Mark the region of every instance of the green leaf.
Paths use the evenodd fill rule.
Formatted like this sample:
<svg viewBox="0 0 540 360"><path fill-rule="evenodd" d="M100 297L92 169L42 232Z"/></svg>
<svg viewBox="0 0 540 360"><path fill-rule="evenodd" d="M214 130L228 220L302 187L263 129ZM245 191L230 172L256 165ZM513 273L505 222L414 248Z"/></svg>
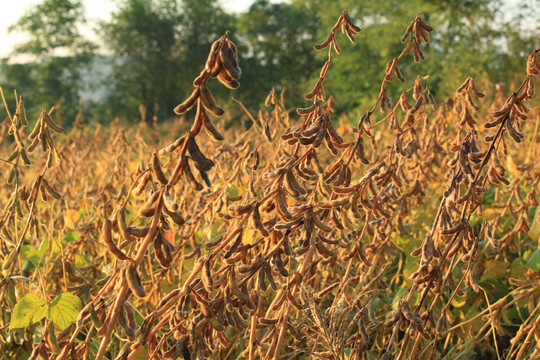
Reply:
<svg viewBox="0 0 540 360"><path fill-rule="evenodd" d="M81 302L79 298L75 295L71 293L67 292L59 295L52 301L51 306L50 312L50 316L56 325L63 329L68 327L70 324L76 320L80 310L81 306Z"/></svg>
<svg viewBox="0 0 540 360"><path fill-rule="evenodd" d="M536 240L540 237L540 207L539 205L536 209L535 215L529 230L528 235L531 239Z"/></svg>
<svg viewBox="0 0 540 360"><path fill-rule="evenodd" d="M484 262L484 272L481 278L482 281L498 279L503 279L506 273L508 265L506 262L493 260L488 260Z"/></svg>
<svg viewBox="0 0 540 360"><path fill-rule="evenodd" d="M400 300L404 299L407 297L408 291L406 288L400 288L395 294L393 299L392 302L392 307L393 309L397 308L398 305Z"/></svg>
<svg viewBox="0 0 540 360"><path fill-rule="evenodd" d="M28 293L16 304L11 318L10 329L22 328L37 322L44 318L47 314L47 304L45 300L41 299L32 293Z"/></svg>
<svg viewBox="0 0 540 360"><path fill-rule="evenodd" d="M38 256L38 251L34 246L30 245L25 245L21 247L21 251L22 259L24 260L29 259L35 256Z"/></svg>
<svg viewBox="0 0 540 360"><path fill-rule="evenodd" d="M37 257L34 257L29 259L24 263L22 268L23 272L30 272L35 270L36 266L36 265L39 262Z"/></svg>
<svg viewBox="0 0 540 360"><path fill-rule="evenodd" d="M66 233L63 240L64 244L66 244L70 242L77 241L75 240L79 239L80 235L78 232L72 232L74 231Z"/></svg>
<svg viewBox="0 0 540 360"><path fill-rule="evenodd" d="M467 296L455 296L452 300L451 304L456 308L460 308L461 307L467 303Z"/></svg>
<svg viewBox="0 0 540 360"><path fill-rule="evenodd" d="M526 279L526 275L525 275L528 270L528 268L525 262L522 258L516 258L512 263L510 273L510 277L518 279Z"/></svg>
<svg viewBox="0 0 540 360"><path fill-rule="evenodd" d="M53 253L55 254L61 251L61 246L59 242L60 241L64 246L67 244L77 240L80 236L79 232L72 231L71 232L67 232L61 239L61 240L53 240L51 244L51 248Z"/></svg>
<svg viewBox="0 0 540 360"><path fill-rule="evenodd" d="M47 251L48 249L48 237L46 236L45 235L42 243L37 253L37 254L39 257L43 257Z"/></svg>
<svg viewBox="0 0 540 360"><path fill-rule="evenodd" d="M26 261L23 265L23 271L33 271L36 267L44 263L44 256L48 248L48 240L46 236L45 236L39 250L34 247L35 246L30 245L26 245L21 248L22 259Z"/></svg>
<svg viewBox="0 0 540 360"><path fill-rule="evenodd" d="M91 262L88 257L85 256L80 254L75 254L74 262L73 262L76 267L82 267L86 265L91 264Z"/></svg>
<svg viewBox="0 0 540 360"><path fill-rule="evenodd" d="M40 257L37 255L33 255L27 259L23 265L22 271L26 272L30 272L34 270L35 270L36 266L41 266L44 262L44 258Z"/></svg>
<svg viewBox="0 0 540 360"><path fill-rule="evenodd" d="M235 184L231 183L227 184L227 196L231 198L231 197L235 197L238 196L239 190Z"/></svg>
<svg viewBox="0 0 540 360"><path fill-rule="evenodd" d="M537 272L540 272L540 249L537 249L528 259L526 262L527 265L532 269Z"/></svg>
<svg viewBox="0 0 540 360"><path fill-rule="evenodd" d="M493 204L495 198L495 194L496 192L494 187L492 188L491 188L483 194L483 202L487 209L489 206L489 205Z"/></svg>

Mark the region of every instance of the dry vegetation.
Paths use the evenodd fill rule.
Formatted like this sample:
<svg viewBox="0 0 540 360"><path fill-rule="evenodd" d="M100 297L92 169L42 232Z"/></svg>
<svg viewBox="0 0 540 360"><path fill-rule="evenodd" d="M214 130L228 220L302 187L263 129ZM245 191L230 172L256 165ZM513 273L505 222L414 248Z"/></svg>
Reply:
<svg viewBox="0 0 540 360"><path fill-rule="evenodd" d="M387 64L378 99L353 128L346 116L334 120L334 102L322 88L343 32L351 42L359 30L344 11L327 39L314 49L328 51L328 59L314 88L305 96L312 104L292 112L283 95L272 91L258 115L245 108L251 125L217 131L215 120L225 113L215 102L206 85L214 77L233 90L241 76L235 48L227 33L213 44L205 68L194 82L194 93L174 110L179 114L196 112L190 131L185 126L189 113L161 130L143 123L124 128L116 121L108 127L84 128L82 116L68 133L53 122L54 112L44 111L33 129L29 130L21 97L1 129L3 162L1 198L5 205L1 220L0 350L3 359L56 359L306 359L469 359L476 358L523 359L540 357L540 275L538 271L538 184L540 177L538 135L539 109L526 105L534 94L533 78L540 70L536 49L527 60L524 81L513 89L490 86L486 97L469 76L452 98L437 104L420 76L407 81L399 69L400 62L423 60L422 46L432 30L418 15L403 35L404 51ZM14 313L32 307L20 299L41 300L44 314L27 316L21 326L14 326ZM75 312L74 322L52 315L61 293ZM391 102L392 81L410 82L410 87Z"/></svg>

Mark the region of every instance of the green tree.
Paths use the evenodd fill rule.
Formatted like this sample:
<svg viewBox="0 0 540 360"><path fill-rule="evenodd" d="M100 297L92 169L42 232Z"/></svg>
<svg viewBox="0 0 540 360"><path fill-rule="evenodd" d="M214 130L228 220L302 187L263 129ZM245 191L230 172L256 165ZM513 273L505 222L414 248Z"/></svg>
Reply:
<svg viewBox="0 0 540 360"><path fill-rule="evenodd" d="M281 3L272 3L267 0L256 0L247 11L239 16L238 27L243 72L242 85L239 91L239 96L249 97L245 100L253 105L263 103L266 96L273 86L284 86L288 89L286 94L295 98L300 98L306 91L305 81L312 73L317 72L322 64L315 61L315 53L313 49L320 23L315 10L301 4Z"/></svg>
<svg viewBox="0 0 540 360"><path fill-rule="evenodd" d="M405 76L410 80L417 74L430 76L426 81L440 100L452 95L461 82L469 75L476 76L479 81L490 79L496 81L508 79L510 70L504 65L516 58L516 54L510 54L508 44L512 37L520 38L518 28L505 25L500 9L502 2L485 0L474 1L452 0L439 1L411 0L406 1L398 0L389 1L369 0L363 1L293 0L291 4L308 9L313 9L320 22L317 38L319 42L324 40L341 10L348 8L353 21L362 28L362 32L358 34L356 44L350 44L346 41L339 41L343 51L341 55L335 57L326 84L327 91L334 95L341 109L364 109L371 106L378 93L386 63L399 54L403 47L399 40L404 30L417 13L422 13L427 23L434 27L435 31L431 35L431 42L425 49L426 60L415 64L411 57L400 62L400 67ZM403 85L394 81L388 88L390 96L397 100L400 92L410 85L410 81ZM310 81L314 82L318 74L314 72ZM323 59L327 54L319 54Z"/></svg>
<svg viewBox="0 0 540 360"><path fill-rule="evenodd" d="M16 46L11 56L3 60L1 74L5 80L6 88L15 88L25 95L25 104L30 114L37 114L42 107L49 109L52 105L59 105L54 117L65 123L73 120L78 107L78 100L81 92L85 87L81 77L83 69L92 60L92 53L95 47L80 33L79 26L85 23L84 10L81 0L45 0L31 8L14 24L10 26L9 31L26 33L28 40Z"/></svg>
<svg viewBox="0 0 540 360"><path fill-rule="evenodd" d="M233 18L222 10L215 1L209 0L196 1L190 0L179 1L173 0L123 0L118 3L118 10L113 13L111 22L101 24L101 33L105 42L113 54L113 78L107 103L112 108L114 115L134 117L140 104L144 105L147 111L147 119L151 119L158 108L162 118L173 115L173 107L191 91L191 81L197 75L205 61L211 42L224 33L227 28L227 24L234 23Z"/></svg>

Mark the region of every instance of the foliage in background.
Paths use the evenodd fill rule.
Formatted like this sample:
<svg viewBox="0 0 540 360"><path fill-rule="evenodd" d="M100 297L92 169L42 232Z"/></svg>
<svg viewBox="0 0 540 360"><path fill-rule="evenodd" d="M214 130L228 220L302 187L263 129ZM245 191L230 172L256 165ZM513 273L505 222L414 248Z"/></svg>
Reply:
<svg viewBox="0 0 540 360"><path fill-rule="evenodd" d="M151 120L154 114L161 114L162 119L172 115L171 111L178 97L185 96L196 70L195 65L204 60L206 50L211 43L211 39L224 32L234 21L232 17L224 12L211 0L197 1L153 0L126 0L118 3L118 10L113 13L111 22L102 22L100 32L114 54L112 58L113 76L109 81L110 92L102 106L112 109L113 116L122 116L131 115L130 119L135 115L140 103L146 110L146 119Z"/></svg>
<svg viewBox="0 0 540 360"><path fill-rule="evenodd" d="M26 33L29 39L15 47L12 59L3 59L0 76L4 78L1 85L6 89L26 89L25 94L32 98L29 108L29 114L35 120L43 108L49 108L53 105L59 105L56 114L57 118L62 122L72 123L78 110L80 93L86 88L86 84L82 81L82 74L86 66L90 63L95 46L87 40L81 33L80 28L85 22L84 10L81 0L46 0L31 8L14 24L8 30Z"/></svg>
<svg viewBox="0 0 540 360"><path fill-rule="evenodd" d="M472 74L480 82L489 79L494 83L514 80L519 59L526 56L527 50L534 47L533 38L524 37L514 22L504 23L500 12L503 2L498 0L463 1L459 0L438 2L418 0L400 1L389 1L369 0L365 1L293 0L297 6L316 9L316 13L321 22L318 35L319 40L325 37L324 30L333 24L332 14L346 7L365 31L359 34L356 45L345 44L343 54L335 62L337 75L327 85L343 109L358 108L362 109L372 102L380 76L389 58L398 54L401 50L399 39L401 35L401 29L407 25L406 20L419 12L438 30L431 41L436 45L427 44L430 55L422 64L407 64L403 70L431 76L428 80L431 89L441 98L452 96L462 79ZM391 95L396 101L403 88L397 87ZM377 37L367 35L377 33Z"/></svg>
<svg viewBox="0 0 540 360"><path fill-rule="evenodd" d="M267 93L275 86L285 87L289 98L301 99L303 92L303 85L306 81L320 66L315 57L312 46L317 42L318 30L321 24L315 9L307 9L303 4L271 3L267 0L256 0L246 13L239 14L238 25L238 36L244 71L243 77L245 85L239 89L240 96L247 104L262 105Z"/></svg>
<svg viewBox="0 0 540 360"><path fill-rule="evenodd" d="M472 1L452 0L437 2L422 0L392 1L369 0L365 1L295 0L280 2L256 0L245 13L231 14L224 11L217 0L116 0L117 8L108 21L103 21L97 26L105 56L99 55L90 65L92 47L77 29L85 20L81 0L46 0L27 12L11 29L28 34L28 41L18 47L12 57L4 60L0 73L4 87L24 89L32 102L27 104L30 113L38 113L45 104L62 103L60 121L66 124L73 123L78 108L77 97L85 95L85 113L92 121L107 122L118 115L130 121L143 115L150 122L156 114L158 121L171 117L175 98L186 96L191 79L198 74L196 65L205 59L205 51L213 38L227 30L234 32L242 59L243 76L246 80L235 96L249 106L261 106L267 93L273 86L287 88L286 96L301 101L301 91L315 81L315 70L322 65L323 57L310 51L312 44L323 38L325 29L333 23L332 15L346 7L366 32L360 33L354 47L345 43L343 55L334 62L336 74L327 84L339 105L337 111L354 108L360 113L373 99L373 92L387 59L400 51L399 34L406 20L420 11L439 30L433 39L436 46L428 45L431 56L422 64L405 65L405 69L432 76L427 81L433 92L440 97L451 96L461 79L471 74L480 82L488 80L495 84L504 81L506 86L515 79L513 72L528 49L538 47L538 29L533 27L527 15L534 7L527 9L527 3L521 4L513 18L504 17L500 10L504 2L484 0ZM230 107L235 122L242 111L237 105ZM228 100L229 96L222 89L215 89L217 98ZM390 97L395 98L403 89L398 86L390 91ZM81 90L91 88L92 97ZM379 37L366 36L375 31Z"/></svg>

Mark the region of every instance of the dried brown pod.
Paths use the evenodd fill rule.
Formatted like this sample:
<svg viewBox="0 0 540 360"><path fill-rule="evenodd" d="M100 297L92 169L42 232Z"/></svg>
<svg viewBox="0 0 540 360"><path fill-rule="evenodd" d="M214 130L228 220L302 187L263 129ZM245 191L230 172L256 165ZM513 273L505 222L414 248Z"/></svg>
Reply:
<svg viewBox="0 0 540 360"><path fill-rule="evenodd" d="M27 153L34 153L32 152L36 149L40 142L40 139L37 135L32 141L28 147L25 149L29 152Z"/></svg>
<svg viewBox="0 0 540 360"><path fill-rule="evenodd" d="M224 140L224 136L223 135L214 125L205 113L203 111L202 119L203 117L203 124L205 128L209 135L215 139L215 140L220 141Z"/></svg>
<svg viewBox="0 0 540 360"><path fill-rule="evenodd" d="M49 321L48 325L45 332L46 332L46 337L45 337L47 344L52 352L52 353L57 354L60 352L60 348L57 339L56 335L54 331L54 325L52 321Z"/></svg>
<svg viewBox="0 0 540 360"><path fill-rule="evenodd" d="M465 228L465 222L461 222L450 228L441 230L441 234L446 235L451 235L461 231L461 230Z"/></svg>
<svg viewBox="0 0 540 360"><path fill-rule="evenodd" d="M312 105L306 108L297 108L296 110L299 115L307 115L318 109L320 105L319 104L318 102L314 102Z"/></svg>
<svg viewBox="0 0 540 360"><path fill-rule="evenodd" d="M159 263L163 268L167 269L171 267L171 256L167 256L166 251L166 245L163 243L168 240L164 239L164 238L161 230L159 230L154 240L154 247L156 258L157 258Z"/></svg>
<svg viewBox="0 0 540 360"><path fill-rule="evenodd" d="M327 258L331 258L335 256L337 254L336 253L325 246L323 242L319 240L315 242L315 246L317 251L322 257Z"/></svg>
<svg viewBox="0 0 540 360"><path fill-rule="evenodd" d="M159 191L155 191L154 193L150 195L144 204L140 207L138 211L138 215L142 217L149 217L153 216L159 204L161 198L161 194L163 194Z"/></svg>
<svg viewBox="0 0 540 360"><path fill-rule="evenodd" d="M226 45L222 46L219 52L219 57L222 65L226 72L231 78L236 80L241 77L241 70L238 66L237 60L233 51L228 44L224 44Z"/></svg>
<svg viewBox="0 0 540 360"><path fill-rule="evenodd" d="M214 115L218 117L222 116L225 112L223 109L218 106L217 105L212 95L205 85L203 84L199 86L200 92L200 96L203 106Z"/></svg>
<svg viewBox="0 0 540 360"><path fill-rule="evenodd" d="M57 133L63 133L64 131L64 129L53 121L48 112L43 109L42 110L42 117L45 123L46 123L46 127L51 129ZM47 136L50 137L50 134Z"/></svg>
<svg viewBox="0 0 540 360"><path fill-rule="evenodd" d="M177 149L181 146L182 146L186 138L187 137L183 136L175 140L175 141L159 151L159 155L162 156L171 153Z"/></svg>
<svg viewBox="0 0 540 360"><path fill-rule="evenodd" d="M500 117L509 113L513 106L516 101L516 95L514 94L508 98L500 109L491 113L492 117L496 117L494 118Z"/></svg>
<svg viewBox="0 0 540 360"><path fill-rule="evenodd" d="M179 115L182 114L187 111L194 105L196 100L199 98L200 94L200 88L198 87L196 88L195 88L191 95L182 103L176 106L174 110L175 113Z"/></svg>
<svg viewBox="0 0 540 360"><path fill-rule="evenodd" d="M228 208L229 213L234 216L239 216L247 213L252 210L252 208L256 205L256 201L255 200L253 201L245 204L239 205L230 205Z"/></svg>
<svg viewBox="0 0 540 360"><path fill-rule="evenodd" d="M276 267L281 275L281 276L285 277L289 277L290 275L289 271L287 270L283 261L281 257L282 256L278 254L275 258L275 263Z"/></svg>
<svg viewBox="0 0 540 360"><path fill-rule="evenodd" d="M171 211L167 206L164 206L163 209L164 213L170 217L177 226L181 226L185 224L185 220L183 216L177 211ZM165 205L165 201L164 200L164 205Z"/></svg>
<svg viewBox="0 0 540 360"><path fill-rule="evenodd" d="M172 197L169 192L169 189L167 188L163 195L164 204L166 209L170 212L175 212L179 210L179 205Z"/></svg>
<svg viewBox="0 0 540 360"><path fill-rule="evenodd" d="M271 132L269 123L267 122L265 122L263 128L263 134L267 142L271 142L273 141Z"/></svg>
<svg viewBox="0 0 540 360"><path fill-rule="evenodd" d="M137 326L135 318L135 313L132 307L128 305L124 305L124 307L127 319L127 326L125 327L126 333L130 339L132 341L135 337Z"/></svg>
<svg viewBox="0 0 540 360"><path fill-rule="evenodd" d="M267 262L263 267L266 277L268 280L273 290L276 291L278 290L278 286L273 275L270 265Z"/></svg>
<svg viewBox="0 0 540 360"><path fill-rule="evenodd" d="M169 181L162 169L157 152L156 153L155 149L152 155L152 159L151 162L152 168L158 180L161 184L166 185Z"/></svg>
<svg viewBox="0 0 540 360"><path fill-rule="evenodd" d="M400 40L402 44L403 43L404 43L409 36L412 32L413 30L414 22L411 22L406 29Z"/></svg>
<svg viewBox="0 0 540 360"><path fill-rule="evenodd" d="M43 188L47 194L56 199L61 199L61 195L49 185L45 178L41 178L41 181Z"/></svg>
<svg viewBox="0 0 540 360"><path fill-rule="evenodd" d="M261 220L261 216L259 210L259 204L257 203L253 208L251 212L251 218L253 225L259 232L263 237L267 237L269 236L269 232L268 231L263 225Z"/></svg>
<svg viewBox="0 0 540 360"><path fill-rule="evenodd" d="M219 81L230 89L237 89L240 85L240 84L236 79L232 78L225 68L221 68L218 74L217 73L217 77Z"/></svg>
<svg viewBox="0 0 540 360"><path fill-rule="evenodd" d="M320 220L318 216L314 214L313 213L311 218L315 226L324 231L325 232L331 232L333 229L325 223L324 222Z"/></svg>
<svg viewBox="0 0 540 360"><path fill-rule="evenodd" d="M145 174L139 177L135 186L133 189L133 194L136 196L140 196L146 187L146 186L151 178L151 174L148 170Z"/></svg>
<svg viewBox="0 0 540 360"><path fill-rule="evenodd" d="M212 43L209 54L207 58L207 60L205 64L205 71L206 71L211 73L216 66L217 64L219 67L219 60L218 53L219 51L223 45L223 43L222 39L218 39Z"/></svg>
<svg viewBox="0 0 540 360"><path fill-rule="evenodd" d="M188 151L192 159L197 165L199 169L204 171L208 171L216 164L212 160L208 159L202 152L198 146L194 138L190 137L187 144Z"/></svg>
<svg viewBox="0 0 540 360"><path fill-rule="evenodd" d="M332 34L330 34L325 41L321 43L314 46L314 49L317 50L321 50L325 48L331 43L334 38L334 35Z"/></svg>
<svg viewBox="0 0 540 360"><path fill-rule="evenodd" d="M141 228L140 228L133 226L128 226L127 229L128 234L132 236L139 237L139 238L143 237L147 235L150 229L149 227Z"/></svg>
<svg viewBox="0 0 540 360"><path fill-rule="evenodd" d="M357 252L361 260L364 264L367 267L373 266L372 265L371 261L367 258L367 256L364 251L363 247L360 243L360 245L357 250Z"/></svg>
<svg viewBox="0 0 540 360"><path fill-rule="evenodd" d="M120 207L115 214L115 218L118 228L119 231L122 237L125 241L130 242L133 240L131 237L126 223L124 207Z"/></svg>
<svg viewBox="0 0 540 360"><path fill-rule="evenodd" d="M146 297L146 292L143 286L142 287L142 282L139 274L134 263L130 263L125 270L125 276L127 284L130 289L137 297L142 298Z"/></svg>
<svg viewBox="0 0 540 360"><path fill-rule="evenodd" d="M242 228L238 230L238 235L235 235L236 237L235 241L233 243L229 248L225 254L224 253L224 258L226 259L230 257L238 248L241 243L242 243L243 229L244 228Z"/></svg>
<svg viewBox="0 0 540 360"><path fill-rule="evenodd" d="M511 117L507 117L506 120L506 127L510 136L512 137L515 142L520 143L524 137L524 134L516 129L513 124L513 122L511 119Z"/></svg>
<svg viewBox="0 0 540 360"><path fill-rule="evenodd" d="M195 177L192 172L190 166L187 161L183 164L182 172L194 190L199 191L203 189L203 185L195 179Z"/></svg>
<svg viewBox="0 0 540 360"><path fill-rule="evenodd" d="M258 277L257 278L258 282L258 286L263 292L267 290L268 287L265 281L265 277L266 273L264 270L264 268L261 268L258 273Z"/></svg>
<svg viewBox="0 0 540 360"><path fill-rule="evenodd" d="M213 289L214 281L211 275L210 265L210 261L208 259L203 262L203 268L201 278L204 286L206 290L210 293Z"/></svg>
<svg viewBox="0 0 540 360"><path fill-rule="evenodd" d="M320 291L317 295L318 298L322 298L323 297L335 289L340 285L340 282L338 281L326 287Z"/></svg>
<svg viewBox="0 0 540 360"><path fill-rule="evenodd" d="M103 222L102 233L103 239L106 245L110 252L114 255L120 260L133 260L119 249L114 242L112 236L112 229L113 225L112 221L107 219Z"/></svg>

